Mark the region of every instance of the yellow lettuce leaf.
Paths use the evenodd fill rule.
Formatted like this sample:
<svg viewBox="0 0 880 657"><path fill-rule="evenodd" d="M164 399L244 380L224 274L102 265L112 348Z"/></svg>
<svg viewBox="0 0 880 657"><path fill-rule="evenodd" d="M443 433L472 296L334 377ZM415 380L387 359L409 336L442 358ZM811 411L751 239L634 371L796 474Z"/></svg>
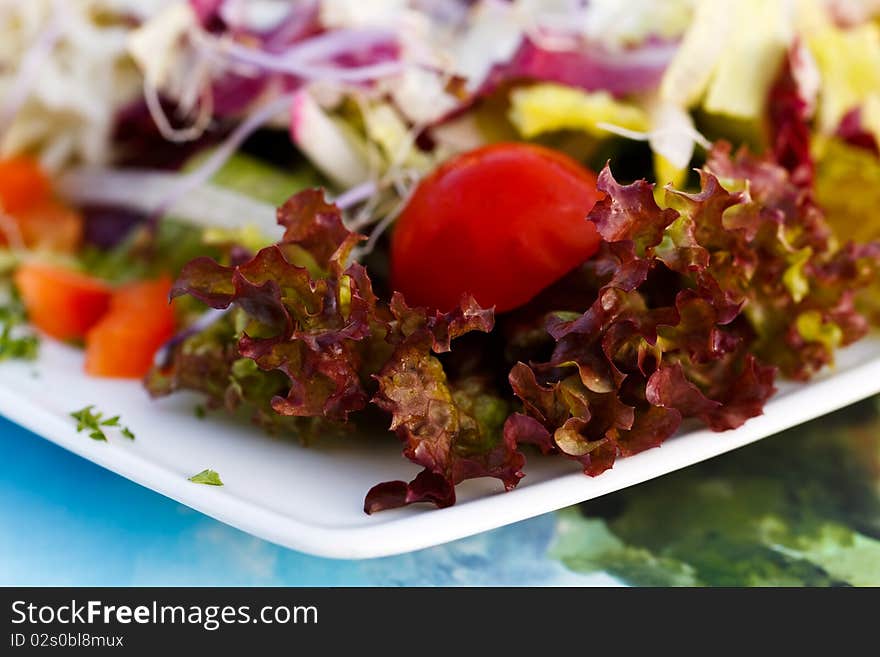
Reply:
<svg viewBox="0 0 880 657"><path fill-rule="evenodd" d="M826 133L832 133L838 126L842 117L853 108L864 106L863 119L874 124L866 127L880 137L880 27L873 23L865 23L855 27L843 29L828 25L812 34L808 39L807 44L818 66L822 82L819 99L818 112L819 128Z"/></svg>
<svg viewBox="0 0 880 657"><path fill-rule="evenodd" d="M848 144L836 138L819 138L814 142L813 149L817 164L816 183L816 198L841 243L851 240L862 242L880 238L880 158L868 150Z"/></svg>
<svg viewBox="0 0 880 657"><path fill-rule="evenodd" d="M778 75L780 66L793 37L792 16L784 2L768 2L764 0L740 0L730 21L739 28L733 29L717 62L704 99L704 107L708 112L746 119L759 119L763 114L769 89Z"/></svg>
<svg viewBox="0 0 880 657"><path fill-rule="evenodd" d="M660 89L661 99L685 107L702 105L706 112L753 121L762 115L769 89L778 73L779 67L793 37L793 14L786 3L761 0L705 0L697 5L695 16L678 52L664 75Z"/></svg>
<svg viewBox="0 0 880 657"><path fill-rule="evenodd" d="M650 123L645 112L637 106L615 99L606 91L588 92L556 84L546 83L518 88L511 92L509 118L522 137L531 138L543 133L562 130L579 130L595 136L605 137L610 134L598 125L605 122L631 131L646 131Z"/></svg>

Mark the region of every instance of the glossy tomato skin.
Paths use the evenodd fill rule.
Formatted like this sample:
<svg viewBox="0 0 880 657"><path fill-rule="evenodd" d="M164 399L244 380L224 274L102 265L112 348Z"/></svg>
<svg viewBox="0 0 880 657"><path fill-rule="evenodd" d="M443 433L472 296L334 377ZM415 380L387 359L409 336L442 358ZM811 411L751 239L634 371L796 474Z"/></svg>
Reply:
<svg viewBox="0 0 880 657"><path fill-rule="evenodd" d="M59 340L82 339L86 333L107 311L112 295L112 288L104 282L84 274L58 266L34 262L22 264L15 272L14 280L27 311L29 321L49 335Z"/></svg>
<svg viewBox="0 0 880 657"><path fill-rule="evenodd" d="M86 349L85 368L87 373L93 376L120 378L141 378L149 372L156 352L174 334L175 322L174 310L168 301L171 284L170 277L163 277L159 279L132 283L117 289L114 293L108 310L86 335Z"/></svg>
<svg viewBox="0 0 880 657"><path fill-rule="evenodd" d="M81 242L83 230L83 219L78 213L53 198L50 181L36 160L24 156L0 160L0 212L12 219L25 246L32 249L68 253L74 252ZM0 245L6 245L10 236L4 229L0 234Z"/></svg>
<svg viewBox="0 0 880 657"><path fill-rule="evenodd" d="M602 194L596 190L596 175L562 153L530 144L505 143L487 146L453 158L422 180L396 223L391 242L391 275L393 288L402 292L408 303L446 311L458 304L463 293L471 293L483 307L494 306L499 313L521 306L597 251L600 239L594 224L585 217Z"/></svg>
<svg viewBox="0 0 880 657"><path fill-rule="evenodd" d="M13 218L18 226L25 245L30 248L58 253L74 253L81 244L84 230L84 224L81 214L53 199L46 199L20 212Z"/></svg>
<svg viewBox="0 0 880 657"><path fill-rule="evenodd" d="M0 160L0 203L4 212L14 215L49 197L51 192L51 188L49 180L37 161L26 157L15 157L8 159Z"/></svg>

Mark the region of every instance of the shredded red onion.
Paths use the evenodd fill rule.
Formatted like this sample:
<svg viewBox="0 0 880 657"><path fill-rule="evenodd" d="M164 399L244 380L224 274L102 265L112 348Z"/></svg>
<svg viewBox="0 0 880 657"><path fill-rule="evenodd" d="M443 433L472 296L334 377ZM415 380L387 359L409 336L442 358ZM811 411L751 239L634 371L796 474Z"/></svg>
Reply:
<svg viewBox="0 0 880 657"><path fill-rule="evenodd" d="M701 133L694 128L690 127L684 127L660 128L646 132L633 130L613 124L605 122L598 122L596 127L625 138L640 141L647 141L653 138L662 137L670 137L685 138L692 141L707 150L711 149L712 145Z"/></svg>
<svg viewBox="0 0 880 657"><path fill-rule="evenodd" d="M385 216L381 220L373 229L369 235L367 242L362 246L355 247L352 252L352 259L358 260L371 253L375 248L380 238L390 227L397 219L408 203L414 190L414 187L404 193L395 207Z"/></svg>
<svg viewBox="0 0 880 657"><path fill-rule="evenodd" d="M556 10L545 10L535 17L534 24L526 26L526 35L540 49L550 51L568 51L575 50L583 45L583 37L582 28L587 16L587 8L584 3L578 0L570 0Z"/></svg>
<svg viewBox="0 0 880 657"><path fill-rule="evenodd" d="M318 0L304 0L291 7L289 14L279 26L264 36L264 47L270 52L279 50L294 42L304 38L310 33L319 29L319 5Z"/></svg>
<svg viewBox="0 0 880 657"><path fill-rule="evenodd" d="M199 95L201 99L195 120L192 125L184 128L177 128L172 125L162 106L159 91L153 83L145 75L143 82L144 99L151 117L162 137L171 142L180 143L198 140L210 124L213 111L213 98L210 87L205 86Z"/></svg>
<svg viewBox="0 0 880 657"><path fill-rule="evenodd" d="M351 188L338 196L334 202L341 209L347 209L364 201L376 194L378 189L376 183L372 181L366 181Z"/></svg>
<svg viewBox="0 0 880 657"><path fill-rule="evenodd" d="M367 51L397 42L397 36L394 31L383 28L364 28L360 29L341 29L329 31L302 41L279 55L303 62L312 62L329 60L336 57L352 53Z"/></svg>
<svg viewBox="0 0 880 657"><path fill-rule="evenodd" d="M306 39L283 51L275 53L248 47L236 42L208 37L201 40L203 47L216 57L227 58L238 64L250 65L264 71L293 75L303 79L342 82L362 82L397 74L403 69L400 61L385 61L356 66L345 66L334 64L330 60L377 48L385 48L396 43L395 35L387 30L371 29L367 30L337 30Z"/></svg>
<svg viewBox="0 0 880 657"><path fill-rule="evenodd" d="M495 70L484 85L483 92L491 91L504 81L521 78L556 82L590 91L605 90L614 95L622 95L647 91L657 87L664 72L676 51L678 44L671 42L649 43L636 48L613 51L594 46L565 51L544 49L527 39L509 63Z"/></svg>
<svg viewBox="0 0 880 657"><path fill-rule="evenodd" d="M80 168L69 171L56 180L56 190L64 198L77 206L109 206L129 209L151 215L170 197L179 191L184 175L164 171L129 169ZM253 223L268 235L277 234L278 230L274 206L232 191L206 184L192 189L173 205L174 216L196 225L232 229L241 227L243 223Z"/></svg>
<svg viewBox="0 0 880 657"><path fill-rule="evenodd" d="M257 77L239 75L233 72L229 72L214 80L211 86L211 94L213 101L213 111L215 117L238 117L264 93L270 81L263 76Z"/></svg>
<svg viewBox="0 0 880 657"><path fill-rule="evenodd" d="M471 0L411 0L414 8L429 15L434 19L446 25L461 25L466 21L468 13L473 3Z"/></svg>
<svg viewBox="0 0 880 657"><path fill-rule="evenodd" d="M166 367L170 365L169 360L173 351L183 340L204 330L212 325L230 312L230 308L221 310L212 308L207 308L204 313L200 316L187 328L173 336L172 338L159 348L154 357L154 365L160 368Z"/></svg>
<svg viewBox="0 0 880 657"><path fill-rule="evenodd" d="M208 23L218 12L224 0L189 0L189 4L193 10L198 20L203 24Z"/></svg>
<svg viewBox="0 0 880 657"><path fill-rule="evenodd" d="M254 111L241 123L234 130L197 169L179 178L179 184L156 209L156 216L162 216L185 195L195 188L206 183L238 149L244 141L260 127L289 108L293 99L293 95L285 95L268 102Z"/></svg>

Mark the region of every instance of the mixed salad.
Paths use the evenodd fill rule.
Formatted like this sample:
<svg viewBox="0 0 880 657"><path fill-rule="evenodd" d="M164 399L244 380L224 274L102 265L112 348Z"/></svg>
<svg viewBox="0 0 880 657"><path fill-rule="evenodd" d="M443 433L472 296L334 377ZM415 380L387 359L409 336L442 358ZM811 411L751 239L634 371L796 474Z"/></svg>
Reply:
<svg viewBox="0 0 880 657"><path fill-rule="evenodd" d="M91 376L141 379L153 397L196 390L209 409L244 410L265 430L309 442L388 428L402 443L404 456L424 469L411 481L380 482L365 495L367 513L422 502L451 506L461 481L489 476L514 489L533 455L560 455L596 476L624 457L658 445L691 420L725 432L760 414L780 377L804 382L834 362L835 350L864 337L879 314L880 232L880 3L872 0L680 0L619 3L612 0L79 0L0 3L0 257L6 288L0 358L34 358L39 334L83 347L85 371Z"/></svg>

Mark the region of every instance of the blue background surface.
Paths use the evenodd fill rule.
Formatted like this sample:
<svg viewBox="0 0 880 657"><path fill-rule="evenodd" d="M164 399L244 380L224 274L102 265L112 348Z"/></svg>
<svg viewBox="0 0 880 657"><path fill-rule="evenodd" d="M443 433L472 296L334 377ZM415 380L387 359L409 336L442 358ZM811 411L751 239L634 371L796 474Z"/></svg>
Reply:
<svg viewBox="0 0 880 657"><path fill-rule="evenodd" d="M602 573L583 575L571 572L545 554L554 534L556 515L551 514L443 546L395 557L358 561L342 561L317 558L273 545L223 524L127 480L66 451L0 417L0 585L137 586L141 585L284 586L389 585L566 585L613 584L617 581Z"/></svg>

